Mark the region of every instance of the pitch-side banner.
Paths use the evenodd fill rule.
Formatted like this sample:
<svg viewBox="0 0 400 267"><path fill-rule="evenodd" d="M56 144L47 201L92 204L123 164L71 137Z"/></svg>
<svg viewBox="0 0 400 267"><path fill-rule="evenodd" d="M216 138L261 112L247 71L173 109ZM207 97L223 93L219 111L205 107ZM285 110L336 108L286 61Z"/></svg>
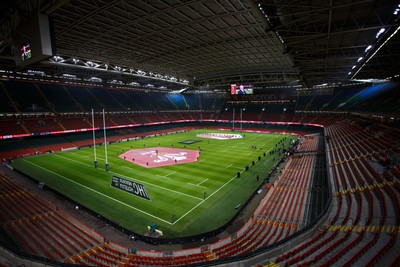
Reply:
<svg viewBox="0 0 400 267"><path fill-rule="evenodd" d="M150 200L150 197L146 190L145 186L136 182L119 177L115 176L112 176L111 186L119 189L145 199Z"/></svg>

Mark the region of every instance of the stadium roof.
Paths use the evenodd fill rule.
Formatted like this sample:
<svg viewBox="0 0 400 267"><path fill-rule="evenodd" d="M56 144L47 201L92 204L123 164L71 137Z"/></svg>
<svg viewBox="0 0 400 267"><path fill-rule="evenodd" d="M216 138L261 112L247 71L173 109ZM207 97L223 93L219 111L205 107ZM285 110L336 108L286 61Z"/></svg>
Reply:
<svg viewBox="0 0 400 267"><path fill-rule="evenodd" d="M11 37L17 26L38 12L48 15L52 19L56 57L30 68L55 75L83 75L88 77L99 76L104 80L145 83L153 83L159 86L166 80L183 87L187 84L200 87L209 85L218 88L223 88L232 83L252 83L260 87L279 85L313 87L323 84L336 84L347 83L351 79L386 79L400 74L400 56L399 31L400 0L337 0L333 1L309 0L291 1L287 0L140 0L17 0L13 1L2 1L0 15L0 64L5 68L13 68L13 46Z"/></svg>

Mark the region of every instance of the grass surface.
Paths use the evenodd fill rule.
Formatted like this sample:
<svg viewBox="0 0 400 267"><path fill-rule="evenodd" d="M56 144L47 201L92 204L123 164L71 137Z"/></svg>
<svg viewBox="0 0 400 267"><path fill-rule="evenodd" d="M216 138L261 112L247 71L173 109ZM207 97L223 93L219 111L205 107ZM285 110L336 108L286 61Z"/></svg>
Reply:
<svg viewBox="0 0 400 267"><path fill-rule="evenodd" d="M97 146L97 159L100 166L95 170L94 163L93 148L85 148L57 153L32 156L15 160L13 167L23 172L73 200L98 213L125 228L139 234L144 234L149 224L156 223L163 232L165 237L179 237L193 235L213 230L225 224L238 212L235 206L246 202L278 160L278 154L269 155L269 152L285 135L246 133L243 139L222 140L206 139L196 137L197 133L223 132L203 129L118 143L107 145L109 168L109 172L105 171L105 161L104 146ZM132 148L167 147L182 148L186 147L180 141L196 140L201 141L187 146L187 149L202 149L198 162L148 169L118 158L118 155ZM151 201L149 201L110 186L113 174L145 185ZM288 136L285 141L286 148L288 142L294 137ZM241 172L241 178L236 178L237 172ZM247 165L251 166L248 171L243 171ZM257 151L251 148L257 145ZM260 175L260 180L255 179Z"/></svg>

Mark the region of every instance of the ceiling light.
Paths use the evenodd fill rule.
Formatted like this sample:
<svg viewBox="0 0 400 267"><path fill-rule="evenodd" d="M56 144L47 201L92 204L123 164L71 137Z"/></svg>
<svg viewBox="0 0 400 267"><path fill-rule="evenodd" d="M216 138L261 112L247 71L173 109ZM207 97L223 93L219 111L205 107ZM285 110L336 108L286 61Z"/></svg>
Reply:
<svg viewBox="0 0 400 267"><path fill-rule="evenodd" d="M372 45L369 45L365 50L365 52L368 52L372 47Z"/></svg>
<svg viewBox="0 0 400 267"><path fill-rule="evenodd" d="M102 79L94 76L93 76L88 80L95 82L102 82Z"/></svg>
<svg viewBox="0 0 400 267"><path fill-rule="evenodd" d="M377 49L374 52L363 64L358 70L359 71L355 72L352 78L354 78L369 61L370 60L375 56L378 52L392 37L396 35L399 30L400 32L400 26L399 26Z"/></svg>
<svg viewBox="0 0 400 267"><path fill-rule="evenodd" d="M355 69L356 67L356 65L352 66L352 69Z"/></svg>
<svg viewBox="0 0 400 267"><path fill-rule="evenodd" d="M385 28L381 28L376 35L376 38L380 38L379 37L385 30Z"/></svg>
<svg viewBox="0 0 400 267"><path fill-rule="evenodd" d="M60 56L53 56L53 58L56 62L63 61L63 58Z"/></svg>
<svg viewBox="0 0 400 267"><path fill-rule="evenodd" d="M358 62L360 62L363 58L364 57L359 57L357 61Z"/></svg>

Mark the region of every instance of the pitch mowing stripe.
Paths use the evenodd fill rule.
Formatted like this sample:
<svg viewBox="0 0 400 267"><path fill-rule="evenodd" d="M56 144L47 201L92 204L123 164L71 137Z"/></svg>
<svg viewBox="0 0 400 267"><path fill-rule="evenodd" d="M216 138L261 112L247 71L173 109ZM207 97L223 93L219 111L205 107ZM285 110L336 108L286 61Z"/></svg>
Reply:
<svg viewBox="0 0 400 267"><path fill-rule="evenodd" d="M156 176L162 177L167 179L170 180L172 179L167 176L177 173L175 172L177 171L174 171L170 173L165 175L156 174Z"/></svg>
<svg viewBox="0 0 400 267"><path fill-rule="evenodd" d="M194 198L201 200L203 200L200 202L184 214L175 221L172 223L169 222L170 225L173 225L188 215L199 206L209 198L211 197L218 192L236 178L236 176L235 176L229 180L224 184L208 196L207 198L203 199L195 197ZM87 164L77 161L54 154L55 155L69 160L74 161L81 164L90 166L92 165ZM123 175L116 173L117 174L127 178L130 178ZM175 192L177 192L173 190L167 189L168 190ZM244 170L242 168L241 174ZM152 185L153 184L149 183L148 184ZM141 181L144 183L146 183L146 182ZM185 195L187 194L181 193ZM114 172L109 172L112 173ZM155 186L158 187L160 186ZM164 187L159 187L162 188ZM226 166L225 164L224 166Z"/></svg>
<svg viewBox="0 0 400 267"><path fill-rule="evenodd" d="M201 182L196 185L200 185L205 182L209 180L207 179L206 179Z"/></svg>
<svg viewBox="0 0 400 267"><path fill-rule="evenodd" d="M156 187L162 189L178 194L183 195L188 197L193 198L197 200L202 200L204 199L200 198L190 195L177 191L163 187L147 182L140 180L140 182ZM68 158L55 154L54 154L55 156L60 157L64 159L78 163L84 165L93 167L94 166L81 162ZM109 171L109 173L115 174L123 177L129 179L136 180L132 178L119 173L113 172L114 171Z"/></svg>
<svg viewBox="0 0 400 267"><path fill-rule="evenodd" d="M221 164L212 162L208 162L207 160L207 163L205 158L204 160L197 161L200 163L203 163L211 165L215 165L220 166L227 168L233 167L231 168L241 169L239 170L243 169L243 168L235 166L231 166L234 164L227 165L225 164Z"/></svg>
<svg viewBox="0 0 400 267"><path fill-rule="evenodd" d="M232 178L216 190L203 200L183 215L173 223L171 224L174 224L181 220L181 219L185 217L189 214L195 209L208 199L211 197L223 188L233 180L237 177L235 176Z"/></svg>
<svg viewBox="0 0 400 267"><path fill-rule="evenodd" d="M127 207L142 213L151 217L159 220L168 224L172 225L172 223L168 221L151 214L139 209L129 205L123 202L113 198L105 194L86 186L79 183L64 176L47 169L43 167L32 162L28 161L25 159L22 160L24 161L35 166L44 170L60 177L70 182L89 190L100 195L112 200Z"/></svg>
<svg viewBox="0 0 400 267"><path fill-rule="evenodd" d="M203 159L207 161L203 164L206 166L201 165L197 165L187 164L189 166L179 165L182 170L186 170L193 167L194 174L190 176L190 180L187 176L187 174L179 174L180 171L173 175L169 173L177 169L173 168L169 168L166 172L160 170L155 176L164 176L164 178L171 177L173 182L192 182L195 186L190 188L188 187L189 192L183 191L188 194L195 193L194 190L199 190L195 185L203 185L202 181L206 178L213 177L205 184L217 190L210 195L204 199L203 197L198 199L202 200L199 204L198 200L192 201L195 202L186 209L187 212L181 209L183 216L178 219L180 220L186 217L190 217L194 210L204 202L209 197L213 195L219 191L224 187L229 187L228 185L231 180L226 180L229 176L223 179L218 179L213 182L214 177L218 176L222 173L226 174L229 168L236 173L236 170L232 167L237 167L241 174L244 172L244 168L238 167L244 163L236 158L236 154L240 154L243 156L250 152L250 147L256 143L251 140L255 140L255 138L246 138L246 147L248 144L248 147L242 149L236 148L233 142L221 142L221 143L212 141L206 145L205 142L198 144L200 145L205 157ZM84 164L85 163L93 169L93 156L92 149L83 149L79 151L68 151L69 155L75 156L72 160L80 161L76 157L80 157L85 158ZM119 155L123 149L127 150L129 145L133 144L134 149L138 148L142 148L142 143L134 143L138 141L134 140L123 144L126 147L118 146L112 147L115 145L109 147L109 151L113 151L108 155L115 154ZM161 142L156 141L152 142L146 139L146 147L150 146L150 144L156 145L158 142L158 146L164 146L168 147L172 142L174 147L182 148L184 146L176 144L177 140L183 139L181 138L176 140L174 135L174 139L165 140ZM127 175L132 175L131 172L125 171L125 169L131 169L123 164L121 159L116 159L114 160L110 159L111 164L115 165L114 164L125 167L121 172ZM214 163L225 164L220 167L225 167L230 166L227 168L218 168L218 173L214 175L208 176L212 169L217 169L216 166L211 165L207 164L213 159L218 162L212 162ZM224 154L224 159L221 159L220 152L212 151L216 147L221 148L228 152ZM262 155L259 153L265 152L265 149L260 149L256 151L251 150L253 155L248 158L250 158ZM267 147L273 149L273 143L272 141L269 147L266 142L262 144L256 144L258 147L267 149ZM100 149L98 152L98 159L104 161L104 152ZM138 177L138 181L142 181L140 179L144 178L145 172L141 172ZM166 181L160 186L170 187L170 181ZM193 145L191 146L187 146L187 149L195 149L197 145ZM103 171L102 174L106 173L103 165L103 168L99 168L99 171ZM177 221L173 223L169 220L168 225L174 225ZM270 154L270 158L266 164L273 160ZM68 154L60 155L68 157ZM164 190L164 195L168 192ZM158 218L157 215L153 217ZM254 158L256 162L258 160ZM90 161L86 161L87 158ZM203 175L199 175L200 172ZM196 173L198 177L196 179ZM151 179L150 182L154 182ZM184 186L182 183L182 188ZM196 205L196 201L198 204ZM274 140L277 141L278 139Z"/></svg>
<svg viewBox="0 0 400 267"><path fill-rule="evenodd" d="M199 160L198 163L202 163L212 165L220 166L228 168L234 168L239 170L243 170L244 168L236 166L235 166L232 164L229 165L216 163L207 161L206 163L206 159L202 160ZM105 162L105 158L104 158L97 156L97 159L104 160ZM90 156L86 156L86 155L84 156L80 156L91 159L93 158ZM129 169L131 167L127 166L121 166L121 167ZM186 166L181 165L180 168L186 168ZM156 174L156 175L164 177L166 175L160 175ZM201 173L204 174L204 171L206 170L202 170ZM202 167L205 168L207 169L207 167ZM192 167L193 166L189 167L192 168ZM196 163L195 161L194 163Z"/></svg>
<svg viewBox="0 0 400 267"><path fill-rule="evenodd" d="M207 189L207 187L198 185L191 183L186 183L193 186L197 186L198 187Z"/></svg>

